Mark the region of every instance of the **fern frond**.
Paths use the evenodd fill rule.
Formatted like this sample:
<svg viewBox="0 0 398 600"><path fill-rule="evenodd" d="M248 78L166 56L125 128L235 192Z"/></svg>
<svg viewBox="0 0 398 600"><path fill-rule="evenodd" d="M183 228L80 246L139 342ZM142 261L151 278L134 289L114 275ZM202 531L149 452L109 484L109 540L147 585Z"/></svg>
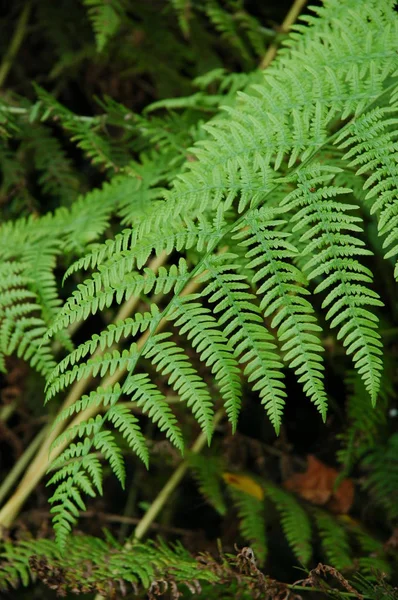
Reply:
<svg viewBox="0 0 398 600"><path fill-rule="evenodd" d="M195 478L198 482L200 492L205 498L214 508L220 515L225 515L227 511L226 505L222 490L221 483L222 462L219 458L212 456L204 456L200 454L189 452L187 456L187 460Z"/></svg>
<svg viewBox="0 0 398 600"><path fill-rule="evenodd" d="M250 54L242 38L239 34L237 26L237 20L234 14L232 14L227 11L219 4L218 0L206 0L204 8L207 16L210 22L221 35L226 40L230 43L232 47L235 47L239 54L245 61L250 62Z"/></svg>
<svg viewBox="0 0 398 600"><path fill-rule="evenodd" d="M259 392L261 400L277 433L279 432L282 411L286 394L283 382L282 363L277 353L273 338L264 325L264 321L260 310L255 302L255 297L249 290L249 286L245 276L237 273L240 265L235 262L236 255L229 253L208 257L204 263L206 270L201 276L201 280L205 282L209 281L200 294L209 297L209 303L214 304L214 313L218 315L217 319L227 337L237 359L245 365L244 374L252 385L254 390Z"/></svg>
<svg viewBox="0 0 398 600"><path fill-rule="evenodd" d="M63 409L57 416L53 424L56 425L61 421L69 419L73 415L91 408L94 406L99 407L100 405L107 406L116 404L122 393L121 384L117 383L113 386L105 388L99 387L91 392L87 395L84 395L69 406ZM53 443L54 447L58 444L59 436Z"/></svg>
<svg viewBox="0 0 398 600"><path fill-rule="evenodd" d="M195 370L188 357L175 342L168 340L170 333L160 333L150 337L143 351L143 357L151 360L151 364L163 375L169 375L168 379L168 383L192 411L195 418L200 425L210 443L213 431L213 419L214 415L213 402L205 383Z"/></svg>
<svg viewBox="0 0 398 600"><path fill-rule="evenodd" d="M154 384L150 380L146 374L137 373L129 376L123 386L123 392L131 395L131 402L141 409L143 413L148 415L152 422L156 424L162 432L165 432L166 437L183 453L184 443L181 431L176 418L173 413L165 398Z"/></svg>
<svg viewBox="0 0 398 600"><path fill-rule="evenodd" d="M382 367L382 344L378 330L378 317L366 307L379 307L383 306L378 294L363 284L372 283L371 272L359 262L358 258L372 253L364 247L364 242L351 234L361 230L356 224L359 220L346 212L356 207L336 200L339 195L348 193L352 190L326 185L338 170L337 168L313 164L308 167L298 171L297 188L283 200L282 206L293 212L292 221L296 223L293 231L305 230L301 238L307 244L305 254L310 257L303 269L308 272L308 279L320 281L315 289L315 293L329 290L322 304L323 308L330 307L325 318L331 321L331 328L339 326L338 339L342 338L347 354L352 354L355 367L362 376L366 388L374 405L378 394Z"/></svg>
<svg viewBox="0 0 398 600"><path fill-rule="evenodd" d="M142 333L148 329L153 319L159 317L159 308L153 303L150 308L151 312L139 313L138 311L133 318L127 318L111 324L99 334L93 334L92 338L80 345L63 359L60 361L47 378L47 386L51 385L61 374L66 372L69 367L72 367L88 354L92 355L100 349L103 353L106 348L110 348L121 340L134 336L138 333Z"/></svg>
<svg viewBox="0 0 398 600"><path fill-rule="evenodd" d="M67 270L65 277L80 269L98 268L102 265L102 273L104 277L117 276L122 278L136 268L141 269L153 252L158 256L164 251L169 255L174 250L189 249L194 247L200 251L210 243L222 239L223 231L211 224L203 220L197 224L190 220L173 219L170 223L162 222L163 214L157 210L152 211L158 215L154 232L150 230L152 223L145 220L133 229L128 229L117 235L114 240L108 240L102 245L95 247L93 251L80 259Z"/></svg>
<svg viewBox="0 0 398 600"><path fill-rule="evenodd" d="M396 100L392 106L381 106L367 112L354 121L350 126L342 131L336 143L343 149L349 148L343 158L349 161L349 166L357 168L356 175L365 175L364 189L368 191L364 200L371 204L371 214L377 214L379 236L385 237L382 247L388 250L384 258L390 258L398 255L398 211L396 199L396 193L398 178L397 160L398 154L397 138L398 134L398 104ZM395 276L398 280L398 262L395 267Z"/></svg>
<svg viewBox="0 0 398 600"><path fill-rule="evenodd" d="M75 365L71 368L53 379L46 389L46 401L52 398L55 394L64 389L75 381L79 381L83 378L99 376L103 377L108 373L112 375L119 369L125 369L129 370L135 364L139 354L136 344L134 343L130 345L129 349L124 349L121 353L117 350L92 357L87 362L80 365Z"/></svg>
<svg viewBox="0 0 398 600"><path fill-rule="evenodd" d="M94 315L99 310L110 307L115 300L118 305L132 296L138 297L142 294L159 293L166 294L172 290L181 290L187 279L188 268L185 259L181 258L178 266L172 265L169 270L161 266L156 274L151 268L144 268L143 274L139 273L122 274L115 264L113 269L99 267L99 271L93 274L92 278L79 285L69 298L57 315L49 329L48 335L52 335L77 320L86 319L90 314Z"/></svg>
<svg viewBox="0 0 398 600"><path fill-rule="evenodd" d="M371 535L368 532L360 523L347 518L346 525L347 529L357 542L363 555L358 558L358 563L360 572L367 575L371 580L377 580L377 572L383 573L389 576L391 572L391 565L387 559L384 546L382 541Z"/></svg>
<svg viewBox="0 0 398 600"><path fill-rule="evenodd" d="M34 166L40 174L38 178L38 182L44 194L61 197L63 204L70 205L75 198L79 188L79 181L73 169L71 160L67 156L59 140L54 136L49 128L43 125L30 123L22 129L21 135L24 139L22 145L28 151L33 151Z"/></svg>
<svg viewBox="0 0 398 600"><path fill-rule="evenodd" d="M312 555L312 549L311 538L312 532L310 520L306 512L294 497L280 488L266 482L264 489L265 496L275 505L281 516L281 525L287 540L298 561L306 566L309 562Z"/></svg>
<svg viewBox="0 0 398 600"><path fill-rule="evenodd" d="M346 475L363 455L374 449L385 433L387 421L387 407L389 398L393 392L388 382L390 378L389 370L384 368L377 404L377 410L370 404L365 401L366 391L363 381L357 372L348 372L345 381L348 390L347 401L347 417L348 421L345 432L339 437L342 442L342 446L337 453L338 461L344 465Z"/></svg>
<svg viewBox="0 0 398 600"><path fill-rule="evenodd" d="M21 582L26 588L36 576L47 577L54 583L53 573L59 573L55 587L59 595L82 593L86 594L95 592L106 594L115 592L123 594L132 589L133 593L138 593L138 587L149 593L159 582L162 589L167 590L169 586L173 590L188 588L191 592L200 590L200 584L214 584L220 580L215 567L219 566L215 560L208 566L199 559L192 556L178 543L167 545L163 540L150 540L144 543L135 542L132 548L117 542L109 532L105 530L105 539L83 535L67 542L62 553L54 541L42 539L21 540L14 544L6 543L0 555L0 590L8 592L10 588L17 589ZM231 568L231 580L233 572Z"/></svg>
<svg viewBox="0 0 398 600"><path fill-rule="evenodd" d="M39 296L34 290L36 282L27 275L29 263L11 262L6 261L0 264L0 355L8 356L14 353L28 362L41 374L46 375L56 366L51 349L48 343L42 343L47 323L41 318L42 306Z"/></svg>
<svg viewBox="0 0 398 600"><path fill-rule="evenodd" d="M352 554L347 531L343 524L339 522L338 518L331 515L325 511L318 509L313 509L313 513L316 525L322 546L323 553L326 559L327 563L340 571L344 571L353 567Z"/></svg>
<svg viewBox="0 0 398 600"><path fill-rule="evenodd" d="M113 0L104 4L101 0L83 0L84 5L87 7L89 17L92 22L96 40L96 44L98 52L102 52L110 39L112 39L118 31L121 23L121 17L123 14L123 5L121 1L117 0Z"/></svg>
<svg viewBox="0 0 398 600"><path fill-rule="evenodd" d="M369 490L370 494L379 506L385 510L387 517L391 522L395 522L398 518L398 434L393 434L389 439L386 445L376 448L367 456L363 459L362 463L363 467L370 470L364 484L365 489Z"/></svg>
<svg viewBox="0 0 398 600"><path fill-rule="evenodd" d="M173 320L181 335L187 334L187 339L191 341L192 346L198 352L201 362L210 368L215 377L215 381L220 390L220 394L224 402L225 409L234 431L236 430L238 416L240 411L241 397L240 371L227 339L218 328L217 320L211 314L210 310L202 306L200 302L192 302L201 296L197 294L182 298L175 298L173 302L173 312L169 314L168 318Z"/></svg>
<svg viewBox="0 0 398 600"><path fill-rule="evenodd" d="M113 433L103 427L108 423L112 424L123 436L131 450L148 466L148 450L136 418L127 407L113 404L104 416L98 415L69 429L56 440L55 446L66 438L78 435L85 441L70 444L52 464L51 469L57 470L48 483L58 485L49 502L54 505L51 511L54 515L53 520L57 541L61 547L65 546L67 538L79 515L79 510L85 510L82 493L94 497L98 493L102 494L103 469L100 462L92 450L100 452L109 465L123 487L125 482L125 469L123 455Z"/></svg>
<svg viewBox="0 0 398 600"><path fill-rule="evenodd" d="M245 217L244 223L247 227L234 236L245 247L250 247L245 256L249 260L248 267L256 270L253 281L258 286L257 293L261 298L260 307L265 317L272 317L271 328L278 328L278 338L283 342L282 351L286 353L284 359L300 378L305 392L321 413L323 419L326 418L327 400L323 385L322 344L316 334L322 330L317 323L312 304L302 296L310 294L306 288L306 278L297 268L288 261L293 259L297 253L296 249L288 240L289 234L275 229L284 222L274 219L274 213L261 208L259 211L250 211Z"/></svg>
<svg viewBox="0 0 398 600"><path fill-rule="evenodd" d="M266 535L266 527L264 503L263 500L260 500L252 495L228 485L228 491L232 498L238 512L239 520L239 528L242 536L249 541L255 556L259 563L263 564L267 558L268 550Z"/></svg>

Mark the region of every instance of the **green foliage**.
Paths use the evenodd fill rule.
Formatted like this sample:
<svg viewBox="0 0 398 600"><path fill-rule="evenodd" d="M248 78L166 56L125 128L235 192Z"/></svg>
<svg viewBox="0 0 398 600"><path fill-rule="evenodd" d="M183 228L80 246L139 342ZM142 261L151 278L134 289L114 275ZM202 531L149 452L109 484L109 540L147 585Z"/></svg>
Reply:
<svg viewBox="0 0 398 600"><path fill-rule="evenodd" d="M222 470L222 464L220 460L214 457L204 456L197 454L189 453L187 458L190 467L194 476L198 482L198 486L201 493L220 515L225 515L227 511L227 507L225 501L222 488L220 475Z"/></svg>
<svg viewBox="0 0 398 600"><path fill-rule="evenodd" d="M377 505L383 508L386 512L388 519L394 522L398 517L398 459L397 461L398 438L398 434L393 434L389 439L384 447L380 445L364 458L362 463L364 467L371 470L366 481L365 486L369 490Z"/></svg>
<svg viewBox="0 0 398 600"><path fill-rule="evenodd" d="M260 565L266 561L267 553L266 526L263 501L243 491L238 490L231 487L229 491L231 495L239 517L239 526L242 537L246 540L249 541L254 552L254 556L258 559Z"/></svg>
<svg viewBox="0 0 398 600"><path fill-rule="evenodd" d="M214 416L222 407L234 434L248 394L258 398L274 431L278 436L299 392L314 405L324 423L335 407L328 397L336 379L345 379L348 395L336 453L347 474L356 468L368 476L362 489L386 514L390 525L397 519L397 436L386 416L396 377L393 367L396 351L382 331L394 325L398 269L397 138L398 17L391 0L350 0L327 0L297 24L266 73L229 73L230 68L253 70L274 37L240 0L193 2L170 0L153 12L146 2L83 0L69 9L79 25L73 34L55 39L43 7L37 7L38 30L51 37L58 58L47 78L22 96L0 93L0 202L7 205L0 229L0 371L6 372L6 357L17 355L39 372L50 411L67 390L68 398L55 420L57 435L51 447L51 502L56 539L5 545L5 582L27 584L30 571L60 574L60 590L96 591L110 593L109 578L149 590L153 596L185 581L190 591L199 591L199 581L211 583L224 580L216 568L206 569L179 547L135 543L133 552L112 540L70 536L88 499L102 495L108 466L124 489L135 456L149 469L154 425L181 455L191 432L199 428L210 446L215 436ZM232 487L228 490L238 513L241 537L250 543L260 564L268 560L268 511L277 513L284 537L298 564L311 565L317 535L324 558L339 571L359 569L370 577L372 553L378 570L393 571L379 542L363 528L302 503L266 476L264 500ZM80 114L55 80L85 82L85 60L95 55L99 76L113 71L112 60L122 72L118 83L132 77L141 99L135 103L100 87L102 99L91 105L98 88L89 89L90 116ZM202 494L222 517L229 514L221 479L222 461L218 455L202 458L193 453L187 456ZM90 560L90 578L83 577L78 554ZM221 64L217 43L232 54L231 63ZM248 559L238 575L254 576ZM57 19L66 18L67 10L62 2ZM330 339L337 358L327 350Z"/></svg>
<svg viewBox="0 0 398 600"><path fill-rule="evenodd" d="M26 586L33 573L44 579L54 579L53 587L61 593L72 589L79 593L99 592L103 594L122 593L129 587L137 591L141 588L152 591L156 590L158 586L165 592L169 586L173 589L174 582L193 591L200 589L200 582L216 583L218 577L209 569L199 567L197 561L192 557L178 544L171 547L160 541L156 543L134 544L133 548L122 547L107 531L105 540L87 536L78 537L72 544L68 544L65 552L61 553L55 543L49 540L39 540L21 541L18 545L6 544L2 557L5 561L0 572L0 589L6 589L10 586L17 587L20 579Z"/></svg>

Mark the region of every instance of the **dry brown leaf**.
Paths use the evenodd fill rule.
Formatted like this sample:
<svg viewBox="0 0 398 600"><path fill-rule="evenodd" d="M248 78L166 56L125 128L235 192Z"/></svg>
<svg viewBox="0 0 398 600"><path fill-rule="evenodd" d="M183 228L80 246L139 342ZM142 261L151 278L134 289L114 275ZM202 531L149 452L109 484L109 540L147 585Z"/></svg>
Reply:
<svg viewBox="0 0 398 600"><path fill-rule="evenodd" d="M343 514L348 513L352 505L354 497L354 486L351 479L343 479L337 489L333 490L336 479L339 474L336 469L329 467L312 455L309 455L307 469L304 473L296 473L284 482L284 487L288 490L294 492L303 498L314 504L325 506L332 512L336 514Z"/></svg>

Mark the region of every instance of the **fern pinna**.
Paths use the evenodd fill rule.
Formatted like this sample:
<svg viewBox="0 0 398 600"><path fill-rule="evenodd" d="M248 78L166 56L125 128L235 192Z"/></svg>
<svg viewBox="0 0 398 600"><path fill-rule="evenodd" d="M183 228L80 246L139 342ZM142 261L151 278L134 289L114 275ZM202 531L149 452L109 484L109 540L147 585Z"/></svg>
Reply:
<svg viewBox="0 0 398 600"><path fill-rule="evenodd" d="M46 401L70 387L84 390L62 409L56 423L65 429L52 445L51 484L56 485L51 501L57 540L64 547L87 497L102 493L104 458L123 486L126 474L120 440L148 466L149 452L137 410L155 424L178 450L184 452L184 435L164 389L171 389L186 404L209 442L213 439L215 410L222 406L235 431L243 399L243 379L257 392L275 432L279 433L287 400L286 375L289 369L325 421L329 402L325 384L324 338L334 330L373 406L380 394L383 366L379 318L383 300L374 290L366 234L368 216L376 224L392 279L397 250L396 127L398 58L395 46L398 20L390 0L350 1L328 0L296 26L268 71L254 74L233 101L229 93L224 108L204 123L187 121L184 144L172 143L155 118L140 118L106 100L110 125L133 119L132 133L146 149L134 162L98 134L99 119L80 120L38 87L39 103L26 109L30 115L40 113L44 123L52 112L89 158L114 174L109 183L51 215L2 227L1 256L5 262L0 309L0 357L16 351L46 376ZM270 485L264 493L280 510L282 526L298 560L307 563L311 556L309 519L288 494ZM117 319L74 349L67 328L120 304ZM113 1L106 10L111 14L108 31L98 30L99 2L86 1L100 51L119 28L123 5ZM52 276L56 257L72 255L75 261L65 266L67 275L81 281L61 306ZM206 103L201 95L157 104L151 110L219 106L219 95ZM105 241L103 233L114 214L128 227ZM317 513L314 518L325 537L331 534L327 517ZM181 121L169 115L167 123L179 141ZM52 343L55 335L65 354L55 361ZM299 516L300 541L292 529L294 508ZM212 3L208 3L208 15L218 27L219 20ZM249 513L236 495L235 501L245 520ZM39 263L41 275L30 279L29 271ZM10 252L10 240L19 240L19 252ZM343 533L338 536L343 555L347 544ZM379 485L375 477L370 485L377 496ZM246 519L246 531L253 530L251 519ZM82 282L81 271L90 271ZM187 159L186 143L192 144ZM265 556L265 540L260 551Z"/></svg>

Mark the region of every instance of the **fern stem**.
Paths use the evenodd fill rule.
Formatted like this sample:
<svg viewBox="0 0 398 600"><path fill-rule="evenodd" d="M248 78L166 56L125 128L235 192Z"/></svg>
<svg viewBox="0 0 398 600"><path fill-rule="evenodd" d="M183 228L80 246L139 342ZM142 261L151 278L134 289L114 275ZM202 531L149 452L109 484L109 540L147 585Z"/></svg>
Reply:
<svg viewBox="0 0 398 600"><path fill-rule="evenodd" d="M0 408L0 421L6 423L10 418L16 409L17 405L16 402L12 402L8 404L6 404Z"/></svg>
<svg viewBox="0 0 398 600"><path fill-rule="evenodd" d="M28 468L16 491L0 511L0 539L2 539L1 528L10 526L18 514L22 506L38 483L45 474L48 467L49 457L51 445L61 432L65 425L65 423L61 421L51 428L44 427L46 437L41 431L34 441L40 436L40 442L44 437L44 441L35 458ZM76 382L71 389L62 406L60 412L68 407L81 397L91 382L91 377ZM124 319L133 312L139 300L137 296L133 296L124 303L115 318L115 322ZM152 260L149 268L155 271L165 262L167 254L163 253ZM114 375L107 378L103 381L104 387L110 386L117 382L124 373L120 371L116 371ZM84 411L73 421L72 425L92 416L93 412ZM53 455L54 458L60 454L63 450L65 446L61 445L54 450ZM100 353L100 347L93 355Z"/></svg>
<svg viewBox="0 0 398 600"><path fill-rule="evenodd" d="M21 45L26 33L26 30L31 10L31 2L27 2L21 13L13 36L11 42L0 66L0 88L2 87L6 79L10 69Z"/></svg>
<svg viewBox="0 0 398 600"><path fill-rule="evenodd" d="M326 594L324 593L328 591L324 588L320 588L304 586L292 584L287 584L288 589L295 591L299 591L313 593L321 593ZM359 598L363 600L367 600L367 599L371 600L371 597L367 595L362 593L359 596L359 593L347 592L342 591L338 590L338 598L354 598L358 599ZM337 591L330 587L330 593Z"/></svg>
<svg viewBox="0 0 398 600"><path fill-rule="evenodd" d="M295 0L292 5L285 18L280 28L280 33L288 33L291 27L297 19L306 4L307 0ZM275 57L279 47L277 43L273 43L269 46L265 55L260 64L259 69L266 69Z"/></svg>
<svg viewBox="0 0 398 600"><path fill-rule="evenodd" d="M5 478L0 487L0 502L2 502L14 485L23 471L28 465L48 433L49 433L49 426L45 426L33 440Z"/></svg>
<svg viewBox="0 0 398 600"><path fill-rule="evenodd" d="M184 460L177 468L171 476L137 526L134 535L134 539L138 540L142 539L172 493L178 485L184 476L187 470L189 465L188 461ZM207 440L207 435L202 431L192 446L190 451L193 453L200 453L204 446ZM224 415L224 409L219 409L214 416L214 427L218 424Z"/></svg>

